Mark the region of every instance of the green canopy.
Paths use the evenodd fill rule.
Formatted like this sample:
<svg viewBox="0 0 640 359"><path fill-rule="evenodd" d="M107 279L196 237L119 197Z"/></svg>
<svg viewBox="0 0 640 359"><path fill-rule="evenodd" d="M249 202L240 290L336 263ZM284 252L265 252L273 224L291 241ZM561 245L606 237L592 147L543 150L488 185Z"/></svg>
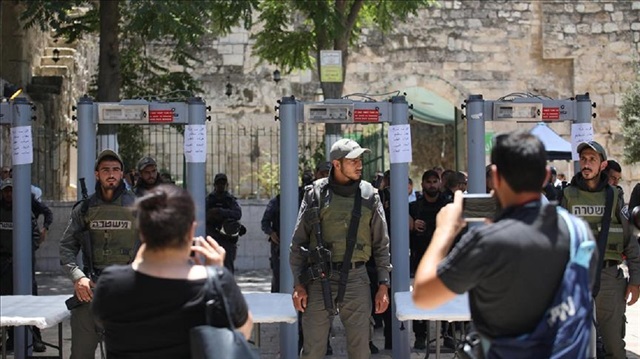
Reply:
<svg viewBox="0 0 640 359"><path fill-rule="evenodd" d="M445 125L454 124L455 118L455 114L454 105L447 100L436 94L421 87L411 87L401 91L406 93L406 98L408 103L413 105L413 109L408 110L412 116L413 114L413 119L419 121L435 125Z"/></svg>

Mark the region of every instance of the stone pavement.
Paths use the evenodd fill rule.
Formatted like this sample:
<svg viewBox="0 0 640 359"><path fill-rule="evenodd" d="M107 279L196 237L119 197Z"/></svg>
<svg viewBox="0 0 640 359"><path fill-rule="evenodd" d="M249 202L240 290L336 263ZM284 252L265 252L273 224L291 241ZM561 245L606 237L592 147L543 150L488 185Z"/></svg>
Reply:
<svg viewBox="0 0 640 359"><path fill-rule="evenodd" d="M640 359L640 303L627 308L627 317L628 323L626 329L627 355L628 359ZM37 273L37 280L40 295L72 294L72 286L66 277L58 273ZM257 270L239 273L236 276L238 282L244 292L268 292L270 287L270 270ZM261 329L261 357L265 359L279 359L279 324L262 324ZM338 359L347 359L344 330L338 319L334 323L333 335L331 342L334 351L334 355L325 358ZM71 335L69 321L68 318L63 324L64 358L69 358L70 341ZM50 343L57 343L57 328L52 328L43 331L43 338ZM374 334L374 343L378 348L383 349L384 345L384 338L381 329L375 329ZM390 350L382 350L378 354L372 355L371 359L388 359L392 358ZM417 351L413 350L410 359L425 358L425 350ZM447 359L456 357L451 353L447 353L443 351L442 359ZM48 348L47 352L34 355L54 355L55 350ZM98 349L95 358L100 359L100 353ZM432 326L431 333L436 331ZM413 345L413 339L411 334L411 341ZM14 358L10 354L8 358ZM431 357L436 356L431 353Z"/></svg>

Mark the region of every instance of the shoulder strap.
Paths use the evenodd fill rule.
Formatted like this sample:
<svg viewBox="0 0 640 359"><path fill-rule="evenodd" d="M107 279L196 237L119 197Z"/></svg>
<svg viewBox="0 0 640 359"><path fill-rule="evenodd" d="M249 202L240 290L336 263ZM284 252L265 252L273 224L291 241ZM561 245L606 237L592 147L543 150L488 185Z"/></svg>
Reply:
<svg viewBox="0 0 640 359"><path fill-rule="evenodd" d="M604 255L606 248L607 239L609 232L612 214L614 197L614 191L612 186L606 184L606 193L605 208L604 213L601 224L601 230L599 231L597 241L600 259L599 262L604 262Z"/></svg>
<svg viewBox="0 0 640 359"><path fill-rule="evenodd" d="M221 299L228 323L228 328L234 330L235 326L231 318L226 296L225 296L220 283L219 278L222 269L212 266L206 266L207 274L207 281L205 282L206 320L207 324L212 325L213 321L211 315L211 310L208 308L215 302L214 293Z"/></svg>
<svg viewBox="0 0 640 359"><path fill-rule="evenodd" d="M347 234L347 245L341 269L339 286L336 301L336 307L338 307L338 303L342 302L345 294L349 271L351 267L351 261L357 238L358 228L361 216L362 196L360 185L358 186L355 195L351 218Z"/></svg>
<svg viewBox="0 0 640 359"><path fill-rule="evenodd" d="M556 207L558 213L563 219L567 225L569 231L571 243L570 248L570 262L572 262L587 268L590 266L591 255L595 247L595 243L586 241L589 239L587 225L577 218L573 217L562 207Z"/></svg>

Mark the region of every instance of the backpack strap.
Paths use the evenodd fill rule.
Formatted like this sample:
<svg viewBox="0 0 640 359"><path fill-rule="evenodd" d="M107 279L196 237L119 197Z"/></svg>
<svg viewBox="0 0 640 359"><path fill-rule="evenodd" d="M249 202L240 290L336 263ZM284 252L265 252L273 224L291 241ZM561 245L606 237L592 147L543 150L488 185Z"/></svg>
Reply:
<svg viewBox="0 0 640 359"><path fill-rule="evenodd" d="M567 225L569 231L571 243L570 248L570 262L576 263L582 267L589 268L592 254L597 244L592 241L588 241L588 229L585 223L581 220L570 215L567 210L558 206L556 208L559 216L562 217Z"/></svg>

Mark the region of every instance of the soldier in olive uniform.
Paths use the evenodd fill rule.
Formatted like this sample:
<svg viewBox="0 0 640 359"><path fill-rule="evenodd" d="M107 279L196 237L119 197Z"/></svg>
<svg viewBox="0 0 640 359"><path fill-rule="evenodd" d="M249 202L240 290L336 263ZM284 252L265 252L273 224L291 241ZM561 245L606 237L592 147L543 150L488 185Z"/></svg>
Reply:
<svg viewBox="0 0 640 359"><path fill-rule="evenodd" d="M95 164L96 190L89 198L80 202L73 208L69 222L60 242L60 256L62 268L74 283L75 296L81 301L89 304L94 296L92 290L102 269L112 264L128 264L134 259L136 246L139 242L133 214L129 207L135 200L135 195L125 187L123 179L123 161L117 153L111 150L104 150L99 155ZM84 304L77 307L71 311L71 328L72 332L71 359L94 358L101 330L95 321L89 305ZM76 257L82 249L84 266L80 268L76 262Z"/></svg>
<svg viewBox="0 0 640 359"><path fill-rule="evenodd" d="M600 259L598 269L600 275L592 292L595 297L596 319L607 358L625 358L624 330L625 324L624 316L627 305L633 305L638 299L640 291L640 260L638 244L632 237L628 222L623 213L624 200L620 191L616 186L610 186L607 174L603 172L607 165L607 157L604 149L597 141L581 142L577 148L581 171L574 176L570 185L564 189L561 205L573 214L585 220L589 225L598 243ZM610 218L604 219L609 195L611 199ZM629 275L626 279L621 267L622 261L626 260ZM609 229L601 235L602 226L609 221Z"/></svg>
<svg viewBox="0 0 640 359"><path fill-rule="evenodd" d="M163 183L163 181L157 169L157 163L152 157L146 156L139 160L137 165L137 169L139 177L134 186L132 190L137 197L142 197L146 192L155 187Z"/></svg>
<svg viewBox="0 0 640 359"><path fill-rule="evenodd" d="M378 277L378 289L375 296L375 313L382 313L387 309L389 302L389 274L391 269L387 228L383 209L377 192L370 183L362 180L362 153L369 152L353 140L341 139L333 144L330 151L332 167L328 178L317 180L305 190L290 248L290 262L294 279L293 303L296 309L302 313L302 326L305 339L301 358L323 358L326 351L326 340L334 313L339 315L346 330L348 356L352 359L370 357L369 346L370 334L369 327L372 303L370 295L369 280L365 266L370 257L374 256ZM313 275L317 263L312 263L311 258L318 258L313 254L319 243L331 251L330 259L323 262L324 268L332 268L328 283ZM343 301L335 300L340 290L340 279L343 266L347 275ZM353 237L352 254L349 260L348 237ZM359 206L360 218L351 222L352 215L356 219ZM347 235L354 226L355 237ZM325 301L327 293L332 297Z"/></svg>

